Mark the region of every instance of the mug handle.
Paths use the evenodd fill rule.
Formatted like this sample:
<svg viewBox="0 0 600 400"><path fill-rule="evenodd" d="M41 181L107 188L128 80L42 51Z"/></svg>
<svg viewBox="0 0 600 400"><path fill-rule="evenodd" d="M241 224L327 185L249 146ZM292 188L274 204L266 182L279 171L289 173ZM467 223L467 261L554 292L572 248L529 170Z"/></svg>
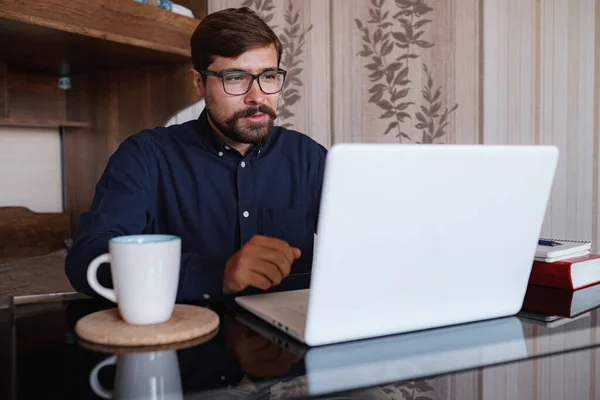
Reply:
<svg viewBox="0 0 600 400"><path fill-rule="evenodd" d="M90 375L89 382L91 387L95 394L103 398L108 399L112 399L113 395L111 391L106 390L100 383L98 379L98 374L100 370L107 365L116 364L117 356L115 355L110 357L109 357L100 363L95 366Z"/></svg>
<svg viewBox="0 0 600 400"><path fill-rule="evenodd" d="M114 290L105 287L100 284L97 278L97 270L101 264L106 262L111 263L111 257L109 253L105 253L95 258L89 265L87 272L87 280L92 289L102 296L115 303L117 303L116 295Z"/></svg>

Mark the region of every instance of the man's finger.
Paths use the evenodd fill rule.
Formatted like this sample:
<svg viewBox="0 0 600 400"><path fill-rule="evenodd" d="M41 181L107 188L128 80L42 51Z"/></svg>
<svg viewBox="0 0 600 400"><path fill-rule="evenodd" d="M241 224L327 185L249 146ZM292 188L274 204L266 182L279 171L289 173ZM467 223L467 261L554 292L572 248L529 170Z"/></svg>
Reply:
<svg viewBox="0 0 600 400"><path fill-rule="evenodd" d="M253 262L250 268L251 272L255 274L259 274L269 280L271 286L279 284L284 277L285 277L281 271L279 266L270 261L261 259L258 259L254 262Z"/></svg>
<svg viewBox="0 0 600 400"><path fill-rule="evenodd" d="M295 260L301 257L301 250L299 248L293 247L291 249Z"/></svg>
<svg viewBox="0 0 600 400"><path fill-rule="evenodd" d="M259 236L257 242L260 246L275 250L281 252L288 260L290 264L295 260L294 255L289 245L286 241L275 238L263 236Z"/></svg>
<svg viewBox="0 0 600 400"><path fill-rule="evenodd" d="M263 247L258 250L256 255L258 259L262 260L271 264L275 266L279 269L282 279L288 275L289 275L291 268L291 261L281 252L277 250L270 248Z"/></svg>
<svg viewBox="0 0 600 400"><path fill-rule="evenodd" d="M266 277L262 274L255 272L253 272L249 280L249 284L247 285L260 289L264 290L268 290L272 285L271 281Z"/></svg>

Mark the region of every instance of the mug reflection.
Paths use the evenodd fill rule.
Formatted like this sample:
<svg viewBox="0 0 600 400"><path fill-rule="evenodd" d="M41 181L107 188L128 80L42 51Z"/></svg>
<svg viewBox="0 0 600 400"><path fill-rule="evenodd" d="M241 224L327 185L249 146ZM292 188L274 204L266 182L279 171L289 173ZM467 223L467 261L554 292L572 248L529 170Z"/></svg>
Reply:
<svg viewBox="0 0 600 400"><path fill-rule="evenodd" d="M156 399L175 400L183 398L179 364L175 350L140 353L131 353L111 356L96 365L92 371L89 379L90 385L95 394L106 399ZM116 374L114 386L114 390L110 391L102 386L98 377L100 370L109 365L116 365Z"/></svg>

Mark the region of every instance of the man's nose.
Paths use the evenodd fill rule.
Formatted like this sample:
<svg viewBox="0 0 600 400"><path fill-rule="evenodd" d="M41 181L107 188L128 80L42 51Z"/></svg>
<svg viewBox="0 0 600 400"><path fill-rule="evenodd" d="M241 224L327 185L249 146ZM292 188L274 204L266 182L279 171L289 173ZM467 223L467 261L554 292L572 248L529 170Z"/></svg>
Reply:
<svg viewBox="0 0 600 400"><path fill-rule="evenodd" d="M253 79L250 89L246 94L244 99L246 104L263 104L265 96L260 87L257 79Z"/></svg>

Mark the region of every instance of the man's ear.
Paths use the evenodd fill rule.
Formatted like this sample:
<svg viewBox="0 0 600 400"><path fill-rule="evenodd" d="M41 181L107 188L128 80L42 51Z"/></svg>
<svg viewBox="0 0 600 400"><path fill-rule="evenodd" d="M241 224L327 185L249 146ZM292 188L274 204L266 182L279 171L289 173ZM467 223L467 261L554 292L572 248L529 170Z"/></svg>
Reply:
<svg viewBox="0 0 600 400"><path fill-rule="evenodd" d="M190 70L192 77L192 78L196 93L199 97L204 97L204 85L203 83L201 74L193 68L190 69Z"/></svg>

